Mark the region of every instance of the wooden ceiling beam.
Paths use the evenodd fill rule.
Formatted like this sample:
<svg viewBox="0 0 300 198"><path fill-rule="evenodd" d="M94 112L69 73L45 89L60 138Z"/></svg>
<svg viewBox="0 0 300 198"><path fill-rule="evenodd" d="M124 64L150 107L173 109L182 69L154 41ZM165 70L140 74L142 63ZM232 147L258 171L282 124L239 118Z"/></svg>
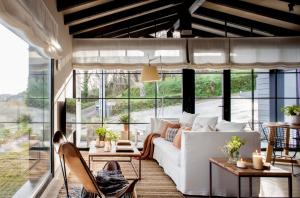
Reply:
<svg viewBox="0 0 300 198"><path fill-rule="evenodd" d="M193 27L192 31L194 36L203 37L221 37L220 35L209 32L207 32L202 30L194 29Z"/></svg>
<svg viewBox="0 0 300 198"><path fill-rule="evenodd" d="M117 30L113 32L109 32L105 33L102 34L97 36L98 37L105 38L109 38L116 37L123 34L125 34L127 33L129 36L131 33L132 32L149 27L155 26L155 25L171 21L175 21L178 17L178 15L177 14L173 15L170 15L172 16L156 19L157 20L148 21L144 23L132 26L130 26L127 28Z"/></svg>
<svg viewBox="0 0 300 198"><path fill-rule="evenodd" d="M90 31L74 35L74 38L93 38L98 36L102 34L104 34L126 28L132 27L136 25L142 24L147 22L165 18L165 17L169 17L173 15L177 15L178 17L177 13L180 8L180 6L174 6L176 7L167 8L167 9L147 14L141 16L116 23L107 25Z"/></svg>
<svg viewBox="0 0 300 198"><path fill-rule="evenodd" d="M88 21L86 22L75 25L69 27L69 33L73 35L74 34L76 34L92 30L102 26L106 24L113 23L121 21L125 21L131 18L132 18L143 15L148 13L155 12L155 10L162 10L167 8L176 6L182 2L182 0L162 0L164 1L160 1L154 2L134 8L123 11L106 16Z"/></svg>
<svg viewBox="0 0 300 198"><path fill-rule="evenodd" d="M170 21L170 22L163 23L158 25L154 27L151 27L140 30L135 32L131 34L130 33L130 38L137 38L157 32L164 30L168 30L174 23L174 21ZM128 34L122 34L124 35L120 35L115 38L128 38Z"/></svg>
<svg viewBox="0 0 300 198"><path fill-rule="evenodd" d="M250 3L244 1L230 0L206 0L209 2L229 7L241 10L252 13L271 18L283 21L300 25L300 15L293 14L266 7Z"/></svg>
<svg viewBox="0 0 300 198"><path fill-rule="evenodd" d="M231 33L242 36L246 37L257 36L264 36L259 34L253 33L251 33L250 30L248 31L243 30L229 26L227 26L224 24L215 23L210 21L208 21L198 18L193 17L192 19L192 23L195 23L199 25L204 26L215 29L226 32Z"/></svg>
<svg viewBox="0 0 300 198"><path fill-rule="evenodd" d="M56 0L57 11L59 12L69 9L76 7L81 6L88 3L93 2L98 0Z"/></svg>
<svg viewBox="0 0 300 198"><path fill-rule="evenodd" d="M81 23L92 19L107 13L111 14L121 10L127 7L133 7L131 6L138 7L142 1L144 4L148 3L143 0L123 0L121 1L112 1L102 4L76 12L64 15L64 23L67 25L71 25ZM148 1L149 2L151 2L152 1Z"/></svg>
<svg viewBox="0 0 300 198"><path fill-rule="evenodd" d="M194 14L196 15L208 17L214 19L225 22L226 21L229 23L235 24L241 26L246 27L250 29L252 28L260 31L265 32L272 34L276 36L300 36L300 32L287 29L280 27L275 26L260 22L241 17L221 12L206 8L202 7L200 7Z"/></svg>

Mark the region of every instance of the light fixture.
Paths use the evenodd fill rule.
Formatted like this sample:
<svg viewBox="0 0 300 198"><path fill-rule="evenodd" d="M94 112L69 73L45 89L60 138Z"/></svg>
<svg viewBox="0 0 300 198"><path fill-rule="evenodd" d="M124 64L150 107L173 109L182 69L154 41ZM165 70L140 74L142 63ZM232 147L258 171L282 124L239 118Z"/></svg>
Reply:
<svg viewBox="0 0 300 198"><path fill-rule="evenodd" d="M141 81L144 82L151 82L158 81L160 80L160 76L158 72L157 67L152 65L151 67L150 62L155 60L159 58L161 62L161 55L160 57L156 57L152 59L149 59L148 65L143 66L142 72L141 75Z"/></svg>
<svg viewBox="0 0 300 198"><path fill-rule="evenodd" d="M157 68L156 66L152 66L149 64L150 65L143 66L143 69L141 75L141 81L144 82L148 82L159 81L160 79L160 74L159 76Z"/></svg>

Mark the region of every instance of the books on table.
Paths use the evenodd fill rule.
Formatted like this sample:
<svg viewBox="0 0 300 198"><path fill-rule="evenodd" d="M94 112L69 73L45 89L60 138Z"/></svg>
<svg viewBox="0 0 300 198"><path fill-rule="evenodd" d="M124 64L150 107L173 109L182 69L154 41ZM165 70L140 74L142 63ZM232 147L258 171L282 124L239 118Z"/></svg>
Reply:
<svg viewBox="0 0 300 198"><path fill-rule="evenodd" d="M118 140L117 142L117 146L131 146L131 142L128 140Z"/></svg>

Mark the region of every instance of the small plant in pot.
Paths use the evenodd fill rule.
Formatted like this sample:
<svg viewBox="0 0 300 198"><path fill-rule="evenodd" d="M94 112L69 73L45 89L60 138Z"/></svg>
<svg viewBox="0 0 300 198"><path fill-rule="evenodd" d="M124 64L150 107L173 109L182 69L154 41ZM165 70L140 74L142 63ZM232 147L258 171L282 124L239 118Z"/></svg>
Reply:
<svg viewBox="0 0 300 198"><path fill-rule="evenodd" d="M110 130L111 131L107 131L106 133L105 140L105 144L104 151L106 151L107 152L111 150L111 148L112 142L116 142L117 141L119 137L118 134Z"/></svg>
<svg viewBox="0 0 300 198"><path fill-rule="evenodd" d="M128 132L128 127L129 129L128 125L129 121L129 115L128 114L124 114L120 116L119 119L120 123L123 123L124 131L124 132Z"/></svg>
<svg viewBox="0 0 300 198"><path fill-rule="evenodd" d="M100 127L96 129L96 133L98 136L98 137L96 141L96 147L104 147L104 143L107 131L107 129L103 126L101 127Z"/></svg>
<svg viewBox="0 0 300 198"><path fill-rule="evenodd" d="M287 106L282 108L281 111L286 115L291 117L291 124L296 125L300 125L300 106L298 105L290 105L292 106Z"/></svg>
<svg viewBox="0 0 300 198"><path fill-rule="evenodd" d="M236 164L240 157L240 152L239 154L240 149L245 143L244 139L243 141L239 136L232 136L230 140L223 146L222 150L224 154L225 154L228 159L228 163Z"/></svg>

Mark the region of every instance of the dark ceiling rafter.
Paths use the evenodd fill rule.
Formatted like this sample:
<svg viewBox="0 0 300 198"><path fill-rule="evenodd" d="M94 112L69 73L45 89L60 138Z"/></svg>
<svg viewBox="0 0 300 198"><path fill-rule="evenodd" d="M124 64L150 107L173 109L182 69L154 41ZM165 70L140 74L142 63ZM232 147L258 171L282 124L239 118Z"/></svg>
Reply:
<svg viewBox="0 0 300 198"><path fill-rule="evenodd" d="M114 10L117 10L122 8L127 7L143 2L147 3L147 1L141 0L124 0L120 1L112 1L102 4L89 8L75 12L68 14L64 15L64 23L68 25L73 24L75 23L73 22L80 22L89 20L89 18L94 17L98 15L100 15L104 13L111 12Z"/></svg>
<svg viewBox="0 0 300 198"><path fill-rule="evenodd" d="M229 14L202 7L200 7L194 14L211 18L230 23L245 27L251 28L265 32L272 34L276 36L295 36L300 35L300 32L287 29L280 27L275 26L260 22L241 17Z"/></svg>
<svg viewBox="0 0 300 198"><path fill-rule="evenodd" d="M209 32L208 32L201 30L199 30L194 28L193 27L192 32L194 36L203 37L223 37L221 36L220 35Z"/></svg>
<svg viewBox="0 0 300 198"><path fill-rule="evenodd" d="M270 8L250 3L244 1L236 0L206 0L209 2L233 8L260 15L283 21L300 25L300 16L295 14L285 12Z"/></svg>
<svg viewBox="0 0 300 198"><path fill-rule="evenodd" d="M127 27L129 28L120 29L116 31L103 34L96 37L102 37L106 38L106 37L110 38L115 37L119 35L126 34L126 33L130 35L131 33L132 32L149 27L161 24L162 23L168 22L171 21L175 21L178 17L178 15L177 14L166 17L165 17L149 21L148 21L144 23L132 26Z"/></svg>
<svg viewBox="0 0 300 198"><path fill-rule="evenodd" d="M141 16L116 23L105 26L86 32L80 34L74 35L74 38L93 38L109 32L111 32L126 28L140 24L150 21L176 14L180 8L180 6L175 6L166 9L151 13L146 14Z"/></svg>
<svg viewBox="0 0 300 198"><path fill-rule="evenodd" d="M300 5L300 1L298 0L279 0L287 3L292 3L296 5Z"/></svg>
<svg viewBox="0 0 300 198"><path fill-rule="evenodd" d="M218 30L223 31L224 31L224 36L226 31L229 33L232 33L237 35L246 37L255 36L264 36L259 34L253 33L252 34L250 28L249 31L242 30L234 27L229 26L225 26L225 24L213 23L215 22L208 21L194 17L192 19L192 23L196 23L196 24L204 26Z"/></svg>
<svg viewBox="0 0 300 198"><path fill-rule="evenodd" d="M151 34L157 32L170 28L174 23L174 21L169 21L171 22L162 23L164 24L159 24L159 25L147 28L134 32L131 34L130 35L131 38L136 38L143 37L145 35ZM128 35L126 34L122 35L121 35L115 38L128 38Z"/></svg>
<svg viewBox="0 0 300 198"><path fill-rule="evenodd" d="M76 7L92 2L96 1L98 0L56 0L57 10L58 11L60 12L68 9Z"/></svg>
<svg viewBox="0 0 300 198"><path fill-rule="evenodd" d="M128 20L125 18L130 17L134 17L132 16L141 14L161 8L165 6L171 6L169 7L175 6L183 0L162 0L164 1L159 1L151 3L134 8L123 11L113 14L99 18L95 19L83 23L77 24L79 25L70 26L69 29L70 34L76 34L95 29L100 26L120 20Z"/></svg>

